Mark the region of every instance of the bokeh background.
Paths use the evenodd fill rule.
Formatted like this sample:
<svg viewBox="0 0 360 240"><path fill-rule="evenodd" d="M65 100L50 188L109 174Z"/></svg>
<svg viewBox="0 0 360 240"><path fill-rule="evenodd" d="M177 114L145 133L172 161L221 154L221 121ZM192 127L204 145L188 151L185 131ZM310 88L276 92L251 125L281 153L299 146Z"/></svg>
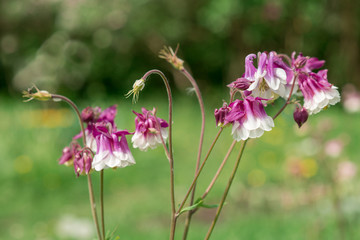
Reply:
<svg viewBox="0 0 360 240"><path fill-rule="evenodd" d="M292 121L292 106L275 122L276 128L259 139L250 141L246 151L222 216L214 234L213 239L359 239L360 207L359 168L360 114L359 74L360 2L347 0L313 1L266 0L248 1L226 0L176 1L154 0L111 0L107 1L87 0L2 0L0 5L0 154L2 166L0 170L0 239L90 239L94 236L89 208L85 177L76 178L72 169L56 164L63 148L79 130L76 119L70 109L63 103L22 103L21 92L35 83L39 88L65 95L73 99L81 107L118 105L119 113L116 122L120 128L134 129L132 110L140 111L141 106L157 107L159 116L166 118L166 95L160 81L153 77L142 93L138 104L134 105L123 96L148 69L159 68L169 77L174 93L174 117L177 202L179 202L189 185L194 171L200 118L195 96L187 91L188 82L166 62L156 56L164 45L175 47L180 44L179 54L197 80L204 96L207 113L207 129L205 147L209 146L217 130L212 113L228 96L227 84L240 76L244 70L244 57L250 53L275 50L280 53L290 54L294 51L326 60L325 68L329 69L328 78L342 92L342 103L314 116L299 130ZM108 230L123 239L166 239L168 235L169 213L168 166L160 148L146 153L133 150L137 165L128 168L106 171L105 181L106 217ZM231 142L230 132L228 128L223 134L200 182L198 190L199 195L206 187ZM204 209L196 215L188 239L202 239L214 215L214 210ZM218 202L234 160L234 155L207 201L212 204ZM273 106L269 113L275 112L282 104L278 103ZM98 188L98 175L94 173L94 185Z"/></svg>

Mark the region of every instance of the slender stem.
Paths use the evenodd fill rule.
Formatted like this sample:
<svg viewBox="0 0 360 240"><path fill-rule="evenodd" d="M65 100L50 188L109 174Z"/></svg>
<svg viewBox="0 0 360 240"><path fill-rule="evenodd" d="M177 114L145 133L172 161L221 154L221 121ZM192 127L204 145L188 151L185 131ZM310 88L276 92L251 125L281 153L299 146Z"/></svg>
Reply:
<svg viewBox="0 0 360 240"><path fill-rule="evenodd" d="M90 204L91 206L92 216L94 220L96 227L97 233L99 240L106 240L104 239L103 239L101 234L98 219L96 209L95 197L94 196L92 183L91 176L90 174L87 174L88 187L89 193Z"/></svg>
<svg viewBox="0 0 360 240"><path fill-rule="evenodd" d="M211 182L205 191L201 198L204 199L208 194L212 188L220 174L222 170L225 165L225 164L237 142L238 141L234 140L229 149L223 161L217 171Z"/></svg>
<svg viewBox="0 0 360 240"><path fill-rule="evenodd" d="M274 115L273 119L276 119L282 112L290 102L291 97L294 89L294 87L296 83L297 77L297 73L295 73L294 79L292 85L288 98L282 108Z"/></svg>
<svg viewBox="0 0 360 240"><path fill-rule="evenodd" d="M242 145L235 164L234 168L230 177L227 185L221 200L217 209L217 211L214 219L212 223L204 240L208 240L210 237L217 221L220 214L223 206L225 202L227 196L232 183L241 159L245 147L248 140L245 140Z"/></svg>
<svg viewBox="0 0 360 240"><path fill-rule="evenodd" d="M219 137L223 130L223 128L220 128L207 153L199 169L199 170L193 180L191 185L188 190L183 200L180 205L178 210L176 214L176 218L177 217L184 206L196 182L200 174L204 167L206 162L216 143Z"/></svg>
<svg viewBox="0 0 360 240"><path fill-rule="evenodd" d="M199 169L201 157L203 143L205 127L205 116L204 103L201 94L200 90L195 80L189 72L184 68L181 71L186 77L190 82L194 88L197 96L200 107L202 119L200 137L199 143L198 152L195 170L195 175L196 175ZM187 215L183 236L184 240L188 237L187 236L193 211L189 211ZM193 188L190 200L190 205L192 205L194 201L195 194L196 188L196 181L195 184Z"/></svg>
<svg viewBox="0 0 360 240"><path fill-rule="evenodd" d="M91 178L91 174L87 174L89 197L91 208L92 216L96 227L97 233L99 240L102 240L96 209L95 199L94 196ZM64 96L55 94L51 95L53 99L59 99L64 101L70 105L73 108L77 115L81 129L83 142L84 147L86 147L86 137L85 135L84 124L81 117L79 110L74 102L73 102L68 98Z"/></svg>
<svg viewBox="0 0 360 240"><path fill-rule="evenodd" d="M173 149L172 140L172 98L171 89L168 81L166 77L160 70L155 69L149 71L145 73L142 79L146 80L151 74L156 74L160 76L165 84L168 96L169 106L169 149L170 181L171 203L171 208L172 214L170 228L170 240L173 240L175 236L176 220L176 215L174 185L174 167L173 152L172 147Z"/></svg>
<svg viewBox="0 0 360 240"><path fill-rule="evenodd" d="M103 168L100 172L100 204L101 220L102 236L104 240L105 240L105 228L104 211L104 172Z"/></svg>

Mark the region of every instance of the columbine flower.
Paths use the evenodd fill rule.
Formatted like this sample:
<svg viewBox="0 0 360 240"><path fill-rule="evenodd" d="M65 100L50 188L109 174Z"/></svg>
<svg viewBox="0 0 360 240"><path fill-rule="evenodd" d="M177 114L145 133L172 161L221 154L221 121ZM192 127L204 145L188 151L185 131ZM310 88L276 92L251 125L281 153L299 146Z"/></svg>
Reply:
<svg viewBox="0 0 360 240"><path fill-rule="evenodd" d="M100 171L106 168L114 168L119 167L121 168L135 164L135 161L131 153L125 136L130 134L127 130L120 131L116 131L112 128L110 124L105 125L101 123L95 125L96 131L94 131L96 136L97 150L93 160L92 166L96 171Z"/></svg>
<svg viewBox="0 0 360 240"><path fill-rule="evenodd" d="M223 127L228 123L225 120L226 116L227 116L231 109L227 104L228 103L224 102L222 107L218 109L215 109L214 113L216 122L217 127L218 126Z"/></svg>
<svg viewBox="0 0 360 240"><path fill-rule="evenodd" d="M93 152L97 152L97 144L95 138L95 124L100 123L105 124L109 123L110 124L112 128L116 129L116 126L114 122L115 117L117 113L116 105L114 105L102 111L101 112L101 108L97 107L88 107L83 110L81 114L83 121L87 123L87 126L85 130L86 144ZM81 132L72 139L78 139L82 137L82 133Z"/></svg>
<svg viewBox="0 0 360 240"><path fill-rule="evenodd" d="M141 78L141 79L135 81L135 83L133 85L133 89L132 89L125 95L126 97L127 98L131 96L133 93L133 103L136 103L139 97L139 94L141 90L145 87L145 80Z"/></svg>
<svg viewBox="0 0 360 240"><path fill-rule="evenodd" d="M92 154L89 149L84 149L84 150L79 152L75 155L74 164L74 169L78 177L81 174L87 174L90 172L92 164L92 160L93 160Z"/></svg>
<svg viewBox="0 0 360 240"><path fill-rule="evenodd" d="M70 144L70 147L66 147L63 149L63 153L59 160L59 164L63 164L66 166L71 166L73 163L75 156L81 149L80 145L76 142L74 142Z"/></svg>
<svg viewBox="0 0 360 240"><path fill-rule="evenodd" d="M296 108L293 114L293 117L295 121L298 125L299 128L306 122L308 118L308 114L305 108L301 107L300 109L300 107L296 107Z"/></svg>
<svg viewBox="0 0 360 240"><path fill-rule="evenodd" d="M253 64L253 59L256 58L256 54L251 54L246 57L245 62L245 73L243 77L247 79L252 82L252 83L247 90L252 92L253 97L260 97L269 99L274 98L278 95L282 97L287 97L290 91L290 87L292 83L293 79L293 75L291 69L283 62L281 58L277 57L276 53L272 51L268 56L265 52L261 53L258 53L258 63L256 69Z"/></svg>
<svg viewBox="0 0 360 240"><path fill-rule="evenodd" d="M168 132L167 127L169 126L167 122L160 118L156 118L153 112L149 111L142 107L142 114L132 111L136 114L135 123L136 128L135 133L132 138L133 147L138 148L143 151L147 151L149 148L153 149L157 147L158 145L162 144L161 135L164 141L168 138Z"/></svg>
<svg viewBox="0 0 360 240"><path fill-rule="evenodd" d="M304 96L304 107L308 110L309 114L316 114L324 108L330 105L333 105L340 101L340 96L338 91L336 87L329 83L327 79L327 70L321 70L316 74L312 72L306 73L308 74L302 73L299 74L299 81L300 89Z"/></svg>
<svg viewBox="0 0 360 240"><path fill-rule="evenodd" d="M233 124L232 130L233 138L238 141L245 140L249 138L257 138L263 135L264 131L270 131L274 125L273 119L269 116L265 112L263 103L261 101L266 99L259 98L255 98L251 96L247 96L244 100L236 100L229 105L231 110L224 120Z"/></svg>

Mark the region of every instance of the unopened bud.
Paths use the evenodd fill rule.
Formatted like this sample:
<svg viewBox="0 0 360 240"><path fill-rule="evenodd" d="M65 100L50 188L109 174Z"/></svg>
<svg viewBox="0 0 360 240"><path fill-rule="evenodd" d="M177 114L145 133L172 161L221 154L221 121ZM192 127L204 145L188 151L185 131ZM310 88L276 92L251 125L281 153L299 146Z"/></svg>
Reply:
<svg viewBox="0 0 360 240"><path fill-rule="evenodd" d="M94 119L94 111L92 107L86 107L81 113L81 117L83 121L87 123L93 121Z"/></svg>
<svg viewBox="0 0 360 240"><path fill-rule="evenodd" d="M225 118L228 114L231 109L227 104L228 103L224 102L222 107L218 109L215 109L214 113L216 122L216 125L222 127L226 125L225 122Z"/></svg>
<svg viewBox="0 0 360 240"><path fill-rule="evenodd" d="M244 90L243 91L248 89L252 82L249 80L245 78L239 78L237 79L233 82L227 85L230 88L235 88L240 90Z"/></svg>
<svg viewBox="0 0 360 240"><path fill-rule="evenodd" d="M308 114L307 110L303 107L297 107L294 112L293 115L295 121L298 125L299 129L307 120L309 115Z"/></svg>
<svg viewBox="0 0 360 240"><path fill-rule="evenodd" d="M293 64L296 69L300 69L304 67L305 67L306 64L309 58L310 57L305 57L301 54L299 54L299 56L295 59L297 60L294 60Z"/></svg>

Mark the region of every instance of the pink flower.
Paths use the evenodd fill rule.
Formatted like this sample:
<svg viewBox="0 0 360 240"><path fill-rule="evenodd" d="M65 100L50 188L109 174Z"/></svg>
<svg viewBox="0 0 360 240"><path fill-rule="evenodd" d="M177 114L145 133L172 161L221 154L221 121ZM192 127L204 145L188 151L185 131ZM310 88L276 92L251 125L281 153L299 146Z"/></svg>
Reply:
<svg viewBox="0 0 360 240"><path fill-rule="evenodd" d="M268 54L264 52L262 53L258 53L258 63L256 69L253 64L253 59L256 58L256 54L251 54L246 57L245 62L245 73L243 77L247 79L252 82L247 90L252 92L253 97L260 97L269 99L274 97L278 95L285 98L289 95L293 80L293 74L292 69L283 62L281 58L277 56L276 52L273 51Z"/></svg>
<svg viewBox="0 0 360 240"><path fill-rule="evenodd" d="M63 149L63 153L59 160L59 164L63 164L67 166L68 166L72 165L76 154L80 151L81 151L81 149L80 145L76 142L72 142L70 145L70 147L66 147Z"/></svg>
<svg viewBox="0 0 360 240"><path fill-rule="evenodd" d="M225 120L226 116L227 116L231 109L232 108L228 107L227 103L224 102L222 107L218 109L215 109L214 113L216 122L216 125L222 127L226 125L228 123Z"/></svg>
<svg viewBox="0 0 360 240"><path fill-rule="evenodd" d="M135 164L135 161L131 153L125 136L131 134L125 130L121 131L117 131L111 127L111 124L106 124L100 123L96 124L94 133L97 145L97 151L94 157L93 161L92 166L96 171L100 171L106 168L115 168L119 167L121 168Z"/></svg>
<svg viewBox="0 0 360 240"><path fill-rule="evenodd" d="M304 98L304 106L310 114L316 114L324 108L330 105L334 105L340 101L340 95L336 87L329 83L327 79L327 70L321 70L316 74L311 72L307 73L299 73L299 83L300 89L303 94Z"/></svg>
<svg viewBox="0 0 360 240"><path fill-rule="evenodd" d="M265 100L261 98L255 98L251 96L247 96L244 100L236 100L229 105L231 110L224 120L233 124L232 130L233 138L238 141L245 140L249 138L257 138L263 135L264 131L270 131L274 125L273 119L267 115L264 109L264 106L261 100Z"/></svg>
<svg viewBox="0 0 360 240"><path fill-rule="evenodd" d="M165 142L166 138L167 140L168 132L167 127L169 126L167 122L160 118L155 118L153 112L149 111L142 107L142 114L133 111L136 116L135 121L135 125L136 127L135 132L132 138L133 147L138 148L143 151L147 151L149 148L153 149L157 147L158 145L162 144L161 135Z"/></svg>
<svg viewBox="0 0 360 240"><path fill-rule="evenodd" d="M74 164L74 169L78 177L81 174L87 174L90 172L92 165L92 159L93 161L92 153L87 149L84 150L79 152L75 155Z"/></svg>

